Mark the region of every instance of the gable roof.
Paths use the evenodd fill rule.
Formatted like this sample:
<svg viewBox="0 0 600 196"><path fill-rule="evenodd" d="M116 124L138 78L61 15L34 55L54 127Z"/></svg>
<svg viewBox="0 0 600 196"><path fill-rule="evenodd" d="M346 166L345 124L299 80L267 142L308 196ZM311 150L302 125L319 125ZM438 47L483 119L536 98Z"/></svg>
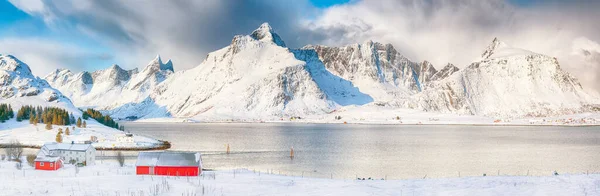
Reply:
<svg viewBox="0 0 600 196"><path fill-rule="evenodd" d="M197 152L182 152L166 151L161 152L140 152L137 159L136 166L201 166L201 154Z"/></svg>
<svg viewBox="0 0 600 196"><path fill-rule="evenodd" d="M47 143L41 148L43 149L44 147L49 150L51 151L56 150L75 151L86 151L91 148L93 148L94 147L90 144L81 144L61 143L57 143L53 142L55 143Z"/></svg>
<svg viewBox="0 0 600 196"><path fill-rule="evenodd" d="M60 157L56 156L39 156L33 161L40 162L56 162L60 160Z"/></svg>

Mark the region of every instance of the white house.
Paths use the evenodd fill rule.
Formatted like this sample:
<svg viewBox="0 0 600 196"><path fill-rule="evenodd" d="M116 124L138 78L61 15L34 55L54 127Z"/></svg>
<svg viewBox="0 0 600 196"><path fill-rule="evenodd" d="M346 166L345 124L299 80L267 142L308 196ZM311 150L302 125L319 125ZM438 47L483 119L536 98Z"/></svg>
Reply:
<svg viewBox="0 0 600 196"><path fill-rule="evenodd" d="M41 153L46 154L50 154L58 156L62 159L65 164L70 163L80 164L87 165L95 165L95 157L96 151L94 147L90 144L79 144L57 143L46 143L40 150L39 155Z"/></svg>

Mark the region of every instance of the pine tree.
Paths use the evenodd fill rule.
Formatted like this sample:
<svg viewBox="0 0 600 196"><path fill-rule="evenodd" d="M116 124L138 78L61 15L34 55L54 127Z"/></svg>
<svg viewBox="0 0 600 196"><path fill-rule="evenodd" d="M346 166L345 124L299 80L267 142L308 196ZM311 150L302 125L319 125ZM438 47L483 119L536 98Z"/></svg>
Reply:
<svg viewBox="0 0 600 196"><path fill-rule="evenodd" d="M52 125L50 123L46 123L45 129L48 130L52 130Z"/></svg>
<svg viewBox="0 0 600 196"><path fill-rule="evenodd" d="M68 127L65 129L65 135L70 135L70 131Z"/></svg>
<svg viewBox="0 0 600 196"><path fill-rule="evenodd" d="M58 116L55 114L53 114L52 117L51 124L58 125Z"/></svg>
<svg viewBox="0 0 600 196"><path fill-rule="evenodd" d="M37 116L35 119L34 117L33 125L36 126L37 126L38 122Z"/></svg>
<svg viewBox="0 0 600 196"><path fill-rule="evenodd" d="M59 128L58 131L58 133L62 134L63 133L63 129L61 128Z"/></svg>
<svg viewBox="0 0 600 196"><path fill-rule="evenodd" d="M55 139L57 143L62 143L63 142L63 138L62 137L61 132L58 132L56 136L56 139Z"/></svg>
<svg viewBox="0 0 600 196"><path fill-rule="evenodd" d="M86 128L87 126L87 125L86 121L83 121L83 128Z"/></svg>
<svg viewBox="0 0 600 196"><path fill-rule="evenodd" d="M81 118L78 118L76 124L76 126L80 128L82 126L82 122Z"/></svg>
<svg viewBox="0 0 600 196"><path fill-rule="evenodd" d="M9 118L13 118L14 116L14 112L11 106L12 105L8 105L9 109L8 107L8 116Z"/></svg>

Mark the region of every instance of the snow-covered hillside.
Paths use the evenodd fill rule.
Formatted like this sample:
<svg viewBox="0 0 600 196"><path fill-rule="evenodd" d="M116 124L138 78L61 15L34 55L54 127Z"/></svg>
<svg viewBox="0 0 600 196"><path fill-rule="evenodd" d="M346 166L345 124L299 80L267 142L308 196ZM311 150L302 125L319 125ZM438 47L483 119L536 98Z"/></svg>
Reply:
<svg viewBox="0 0 600 196"><path fill-rule="evenodd" d="M71 101L59 91L53 88L44 80L37 77L33 76L29 66L11 55L0 55L0 103L6 103L10 104L16 113L22 106L27 105L47 107L56 107L64 109L75 116L78 117L82 115L81 111L73 105ZM64 130L68 127L72 128L71 134L63 136L63 142L82 142L90 139L91 135L97 137L99 142L92 144L96 147L113 148L113 147L134 148L150 148L162 145L161 141L141 136L134 136L134 142L128 143L117 142L116 136L123 135L123 132L113 128L107 127L93 120L87 120L87 128L79 128L75 129L70 126L60 126L56 125L50 130L46 130L43 124L33 125L26 121L19 122L14 118L0 124L0 144L6 144L16 140L20 141L24 145L40 146L47 142L54 142L59 128ZM64 78L70 72L62 70L56 72L58 78Z"/></svg>
<svg viewBox="0 0 600 196"><path fill-rule="evenodd" d="M109 110L114 109L128 103L135 103L140 102L146 99L155 87L173 73L173 66L170 59L164 64L159 56L155 57L141 72L136 69L130 70L125 70L117 65L113 65L107 69L95 71L90 73L85 71L80 73L74 74L70 70L60 69L53 72L44 77L52 86L58 89L69 97L77 107L90 107L102 110Z"/></svg>

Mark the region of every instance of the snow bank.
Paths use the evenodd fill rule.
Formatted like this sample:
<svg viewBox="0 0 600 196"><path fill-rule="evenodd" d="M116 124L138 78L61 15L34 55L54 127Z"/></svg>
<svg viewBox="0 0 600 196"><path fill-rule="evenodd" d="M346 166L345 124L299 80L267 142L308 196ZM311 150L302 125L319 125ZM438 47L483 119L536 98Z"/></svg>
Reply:
<svg viewBox="0 0 600 196"><path fill-rule="evenodd" d="M204 171L201 177L181 177L139 176L135 175L135 168L131 165L119 167L116 161L75 169L71 164L57 171L39 171L25 165L22 171L15 169L14 162L0 161L0 188L5 195L171 195L295 195L303 196L318 195L479 195L558 195L600 195L600 174L584 174L537 177L527 176L494 176L436 179L392 180L348 180L307 178L299 176L285 176L245 170L215 171Z"/></svg>
<svg viewBox="0 0 600 196"><path fill-rule="evenodd" d="M52 130L45 130L45 124L39 124L35 126L26 121L21 122L17 122L16 119L12 119L4 123L0 124L0 144L7 144L14 140L18 140L21 144L29 146L41 146L45 143L50 142L54 142L59 128L63 128L63 133L68 128L70 129L71 135L63 135L63 143L69 143L73 142L78 143L82 143L89 140L94 135L99 141L91 144L97 148L134 149L141 149L154 148L163 144L160 141L147 137L136 135L133 136L134 141L132 142L117 141L117 137L125 137L123 132L100 124L91 119L87 121L87 128L78 128L74 126L60 126L54 125Z"/></svg>

